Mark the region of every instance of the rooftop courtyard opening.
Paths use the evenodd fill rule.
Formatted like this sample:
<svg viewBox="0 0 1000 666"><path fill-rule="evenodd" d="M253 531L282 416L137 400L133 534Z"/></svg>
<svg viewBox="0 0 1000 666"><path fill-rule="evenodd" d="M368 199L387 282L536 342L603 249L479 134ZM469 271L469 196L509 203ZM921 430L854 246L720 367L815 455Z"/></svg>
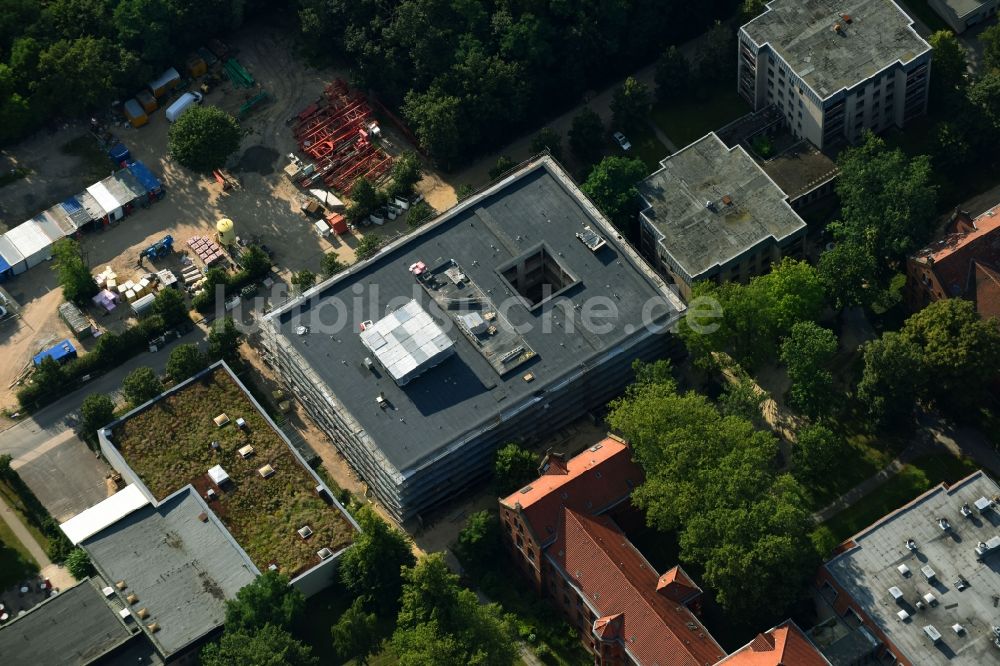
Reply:
<svg viewBox="0 0 1000 666"><path fill-rule="evenodd" d="M499 268L500 274L525 301L529 309L534 309L555 296L561 294L578 282L560 263L557 258L543 243Z"/></svg>

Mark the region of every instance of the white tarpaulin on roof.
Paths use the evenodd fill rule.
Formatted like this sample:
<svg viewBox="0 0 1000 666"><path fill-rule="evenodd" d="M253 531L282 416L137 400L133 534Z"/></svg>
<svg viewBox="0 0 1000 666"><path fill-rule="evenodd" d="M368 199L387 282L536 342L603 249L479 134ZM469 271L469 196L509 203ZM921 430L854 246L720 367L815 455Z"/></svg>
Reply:
<svg viewBox="0 0 1000 666"><path fill-rule="evenodd" d="M6 232L6 236L25 260L26 268L32 268L48 258L51 254L52 240L42 227L34 220L30 220Z"/></svg>
<svg viewBox="0 0 1000 666"><path fill-rule="evenodd" d="M150 502L137 485L131 484L118 492L61 524L60 527L72 544L75 545L146 505Z"/></svg>
<svg viewBox="0 0 1000 666"><path fill-rule="evenodd" d="M115 213L120 210L121 205L113 195L101 181L87 188L87 192L91 194L105 213L116 219L119 216Z"/></svg>

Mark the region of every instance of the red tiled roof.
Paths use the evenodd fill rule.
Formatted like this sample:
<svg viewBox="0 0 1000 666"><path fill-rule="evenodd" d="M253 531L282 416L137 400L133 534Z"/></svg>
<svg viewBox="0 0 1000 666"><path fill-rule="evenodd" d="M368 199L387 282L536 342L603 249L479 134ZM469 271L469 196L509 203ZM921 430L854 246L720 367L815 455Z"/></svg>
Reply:
<svg viewBox="0 0 1000 666"><path fill-rule="evenodd" d="M554 532L563 506L588 513L598 513L627 497L643 478L641 468L631 460L631 451L627 445L613 438L607 438L565 462L554 457L545 473L527 486L503 499L502 503L511 508L519 504L526 519L540 541L545 543Z"/></svg>
<svg viewBox="0 0 1000 666"><path fill-rule="evenodd" d="M943 239L930 245L917 255L916 260L929 265L940 282L946 297L956 297L964 295L971 285L973 262L978 260L995 266L1000 264L1000 206L977 217L973 222L975 229L971 232L950 234Z"/></svg>
<svg viewBox="0 0 1000 666"><path fill-rule="evenodd" d="M660 593L677 602L684 603L701 594L702 590L678 565L663 574L658 580L656 589Z"/></svg>
<svg viewBox="0 0 1000 666"><path fill-rule="evenodd" d="M974 297L977 311L982 318L987 319L994 317L1000 318L1000 272L977 261L974 267Z"/></svg>
<svg viewBox="0 0 1000 666"><path fill-rule="evenodd" d="M757 636L745 646L720 662L717 666L830 666L830 662L821 654L794 622L789 620L778 626Z"/></svg>
<svg viewBox="0 0 1000 666"><path fill-rule="evenodd" d="M590 517L569 508L563 508L557 530L556 541L545 550L548 556L578 588L603 620L621 614L620 641L636 661L643 666L701 666L717 662L726 654L689 609L657 593L658 574L607 516Z"/></svg>

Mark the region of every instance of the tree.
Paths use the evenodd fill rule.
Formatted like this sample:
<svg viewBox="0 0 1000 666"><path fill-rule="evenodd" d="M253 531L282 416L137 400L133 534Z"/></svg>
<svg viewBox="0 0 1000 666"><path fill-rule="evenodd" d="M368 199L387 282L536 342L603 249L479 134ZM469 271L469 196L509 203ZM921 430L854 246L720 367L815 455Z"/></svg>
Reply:
<svg viewBox="0 0 1000 666"><path fill-rule="evenodd" d="M256 245L250 245L239 255L239 262L249 281L257 280L265 276L270 272L272 265L270 258L266 252Z"/></svg>
<svg viewBox="0 0 1000 666"><path fill-rule="evenodd" d="M825 290L838 310L846 307L869 304L873 299L873 294L879 290L875 283L875 257L869 250L853 241L843 241L821 255L817 267L817 271Z"/></svg>
<svg viewBox="0 0 1000 666"><path fill-rule="evenodd" d="M363 261L375 255L383 244L383 237L375 232L366 234L359 240L355 251L355 255L358 261Z"/></svg>
<svg viewBox="0 0 1000 666"><path fill-rule="evenodd" d="M723 416L702 394L680 393L665 364L657 361L652 368L637 362L635 382L627 389L624 396L611 403L607 421L632 444L634 458L645 471L645 482L633 491L632 502L645 511L648 524L661 531L678 530L682 560L704 568L706 582L712 586L724 607L746 618L768 603L776 610L796 599L814 566L809 536L812 521L803 498L804 491L790 476L776 476L774 462L778 452L777 440L768 432L755 430L750 422L735 416Z"/></svg>
<svg viewBox="0 0 1000 666"><path fill-rule="evenodd" d="M220 641L206 645L202 650L200 662L203 666L292 666L318 666L319 662L313 655L310 646L297 640L288 632L273 625L266 625L257 631L250 632L232 631L227 627Z"/></svg>
<svg viewBox="0 0 1000 666"><path fill-rule="evenodd" d="M759 428L763 425L762 406L768 398L768 394L756 384L751 376L740 368L737 380L726 385L718 400L718 408L723 416L735 416L749 421Z"/></svg>
<svg viewBox="0 0 1000 666"><path fill-rule="evenodd" d="M74 548L67 556L64 564L66 568L75 579L81 580L89 576L94 571L90 560L86 552L81 548Z"/></svg>
<svg viewBox="0 0 1000 666"><path fill-rule="evenodd" d="M162 393L164 389L161 381L152 368L143 366L137 368L131 372L123 379L121 389L122 394L130 405L134 407L142 404L154 398Z"/></svg>
<svg viewBox="0 0 1000 666"><path fill-rule="evenodd" d="M166 326L172 327L185 322L190 322L187 305L183 294L179 289L167 288L157 293L153 301L151 308L152 313L161 316Z"/></svg>
<svg viewBox="0 0 1000 666"><path fill-rule="evenodd" d="M500 555L500 524L497 514L491 511L483 510L470 515L464 527L460 532L454 550L457 557L465 569L471 574L477 577L489 570Z"/></svg>
<svg viewBox="0 0 1000 666"><path fill-rule="evenodd" d="M80 412L83 430L87 438L92 437L97 430L111 423L114 419L115 404L109 396L95 393L87 396L82 403Z"/></svg>
<svg viewBox="0 0 1000 666"><path fill-rule="evenodd" d="M90 298L98 292L98 287L87 265L84 261L82 252L78 243L74 239L66 238L58 241L53 245L52 252L54 260L53 267L57 272L60 285L65 299L78 305L86 305Z"/></svg>
<svg viewBox="0 0 1000 666"><path fill-rule="evenodd" d="M985 66L991 69L1000 69L1000 24L996 24L983 30L980 34L978 39L982 45L983 49L982 59Z"/></svg>
<svg viewBox="0 0 1000 666"><path fill-rule="evenodd" d="M550 127L544 127L533 138L531 144L530 149L533 154L541 153L547 150L556 160L562 160L562 137L558 132Z"/></svg>
<svg viewBox="0 0 1000 666"><path fill-rule="evenodd" d="M846 446L844 441L823 425L809 425L800 430L792 450L792 460L795 477L806 486L821 486L830 478L843 458Z"/></svg>
<svg viewBox="0 0 1000 666"><path fill-rule="evenodd" d="M933 233L936 215L936 188L932 183L931 165L928 156L920 156L910 159L899 149L890 150L882 139L869 132L862 145L844 150L837 159L840 170L836 190L841 203L842 221L829 226L837 242L849 242L853 249L867 251L871 255L866 264L874 267L875 278L880 284L886 281L894 264L904 260L908 254L925 245Z"/></svg>
<svg viewBox="0 0 1000 666"><path fill-rule="evenodd" d="M231 317L226 317L214 323L208 335L208 357L210 361L225 360L230 365L239 359L239 347L242 336Z"/></svg>
<svg viewBox="0 0 1000 666"><path fill-rule="evenodd" d="M462 103L458 97L444 93L439 89L431 89L422 93L412 90L406 94L402 112L404 117L424 148L446 169L459 160L463 143L463 130L460 111Z"/></svg>
<svg viewBox="0 0 1000 666"><path fill-rule="evenodd" d="M743 0L741 4L741 14L742 22L746 22L749 21L763 13L765 9L767 0Z"/></svg>
<svg viewBox="0 0 1000 666"><path fill-rule="evenodd" d="M494 463L495 480L497 491L501 496L505 496L524 486L538 475L538 456L530 450L523 448L515 442L510 442L497 450Z"/></svg>
<svg viewBox="0 0 1000 666"><path fill-rule="evenodd" d="M225 626L227 632L237 632L252 633L270 625L282 629L289 630L302 615L305 609L305 598L301 591L289 584L289 577L274 571L267 571L251 583L240 589L235 598L226 601L226 615Z"/></svg>
<svg viewBox="0 0 1000 666"><path fill-rule="evenodd" d="M368 597L360 596L355 598L351 605L331 628L331 632L334 649L339 659L345 662L354 658L360 666L365 666L368 662L368 657L378 652L382 639L377 616L365 610L368 601Z"/></svg>
<svg viewBox="0 0 1000 666"><path fill-rule="evenodd" d="M793 325L789 335L781 345L780 358L787 368L792 384L789 394L791 404L813 419L828 413L833 399L833 377L829 367L837 350L837 339L833 332L810 321L802 321Z"/></svg>
<svg viewBox="0 0 1000 666"><path fill-rule="evenodd" d="M208 367L209 363L208 358L193 344L182 344L171 350L166 366L167 375L176 382L189 378Z"/></svg>
<svg viewBox="0 0 1000 666"><path fill-rule="evenodd" d="M239 148L242 135L242 130L237 120L218 107L195 105L184 112L168 129L168 144L171 155L182 165L196 172L205 173L224 166L229 156Z"/></svg>
<svg viewBox="0 0 1000 666"><path fill-rule="evenodd" d="M411 151L406 151L394 159L390 173L393 184L390 194L394 197L406 198L412 195L415 186L421 178L421 165L418 155Z"/></svg>
<svg viewBox="0 0 1000 666"><path fill-rule="evenodd" d="M614 123L625 130L631 130L643 127L652 105L652 97L647 86L630 76L625 79L622 87L616 90L610 104L613 115Z"/></svg>
<svg viewBox="0 0 1000 666"><path fill-rule="evenodd" d="M395 529L379 517L369 506L365 505L354 515L361 527L354 544L341 558L340 567L341 580L346 587L356 594L369 596L381 615L386 616L396 611L402 583L401 569L412 566L415 561L410 544L405 534Z"/></svg>
<svg viewBox="0 0 1000 666"><path fill-rule="evenodd" d="M348 265L341 261L336 254L331 252L324 255L321 261L321 270L323 274L328 277L332 276L346 269Z"/></svg>
<svg viewBox="0 0 1000 666"><path fill-rule="evenodd" d="M912 414L917 404L918 396L922 394L927 375L922 363L922 350L916 343L897 332L886 332L882 337L866 343L863 349L863 373L857 388L857 397L864 406L872 423L882 427L901 425Z"/></svg>
<svg viewBox="0 0 1000 666"><path fill-rule="evenodd" d="M639 206L639 198L636 184L646 176L646 165L639 159L611 156L605 158L593 169L581 188L619 229L626 230L635 222Z"/></svg>
<svg viewBox="0 0 1000 666"><path fill-rule="evenodd" d="M440 552L422 559L415 567L404 569L404 581L396 630L391 641L391 649L402 666L432 664L443 666L464 666L471 663L483 666L512 666L517 655L516 636L511 618L504 615L496 604L480 604L474 592L460 586L456 575L450 572Z"/></svg>
<svg viewBox="0 0 1000 666"><path fill-rule="evenodd" d="M965 50L954 34L948 30L941 30L934 33L927 39L933 50L934 78L931 82L932 89L936 93L931 97L944 103L949 100L952 92L965 87L968 68Z"/></svg>
<svg viewBox="0 0 1000 666"><path fill-rule="evenodd" d="M304 269L291 275L291 284L295 286L300 292L304 292L316 283L316 275L310 271Z"/></svg>
<svg viewBox="0 0 1000 666"><path fill-rule="evenodd" d="M927 386L929 397L946 410L959 416L976 407L1000 372L1000 327L996 319L982 320L976 311L974 304L968 300L954 298L936 301L908 318L901 331L903 337L921 348L921 365L929 379Z"/></svg>
<svg viewBox="0 0 1000 666"><path fill-rule="evenodd" d="M411 206L407 214L407 225L412 228L418 227L431 219L435 213L434 209L425 201L421 201Z"/></svg>
<svg viewBox="0 0 1000 666"><path fill-rule="evenodd" d="M371 181L367 178L362 178L353 185L350 195L352 202L347 211L347 217L353 222L358 222L366 218L372 213L383 203L383 199L379 192Z"/></svg>
<svg viewBox="0 0 1000 666"><path fill-rule="evenodd" d="M491 181L496 180L505 173L513 168L516 164L511 158L505 155L501 155L497 160L495 166L491 168L488 175Z"/></svg>
<svg viewBox="0 0 1000 666"><path fill-rule="evenodd" d="M980 76L970 87L968 93L968 99L976 107L978 112L983 114L987 124L988 129L994 136L1000 132L1000 69L995 69Z"/></svg>
<svg viewBox="0 0 1000 666"><path fill-rule="evenodd" d="M568 135L570 147L575 157L584 164L590 164L597 161L601 154L604 134L604 126L600 116L589 107L584 107L578 114L573 117L571 128Z"/></svg>
<svg viewBox="0 0 1000 666"><path fill-rule="evenodd" d="M706 33L705 38L698 50L696 58L698 66L698 77L701 83L716 84L733 78L736 69L732 66L733 55L736 51L735 40L735 31L727 25L716 20L714 26Z"/></svg>
<svg viewBox="0 0 1000 666"><path fill-rule="evenodd" d="M668 100L688 91L691 85L691 76L690 65L687 59L675 46L671 46L664 52L656 62L655 79L657 97L662 100Z"/></svg>

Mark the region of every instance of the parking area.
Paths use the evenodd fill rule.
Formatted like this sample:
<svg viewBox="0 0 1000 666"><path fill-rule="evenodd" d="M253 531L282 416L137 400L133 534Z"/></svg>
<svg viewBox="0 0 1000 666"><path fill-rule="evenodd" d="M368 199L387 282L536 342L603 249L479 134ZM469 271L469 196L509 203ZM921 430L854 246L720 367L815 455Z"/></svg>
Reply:
<svg viewBox="0 0 1000 666"><path fill-rule="evenodd" d="M96 456L72 430L65 430L50 438L43 444L15 459L11 465L57 522L63 522L101 501L114 492L114 484L109 485L108 475L112 470L102 459Z"/></svg>

